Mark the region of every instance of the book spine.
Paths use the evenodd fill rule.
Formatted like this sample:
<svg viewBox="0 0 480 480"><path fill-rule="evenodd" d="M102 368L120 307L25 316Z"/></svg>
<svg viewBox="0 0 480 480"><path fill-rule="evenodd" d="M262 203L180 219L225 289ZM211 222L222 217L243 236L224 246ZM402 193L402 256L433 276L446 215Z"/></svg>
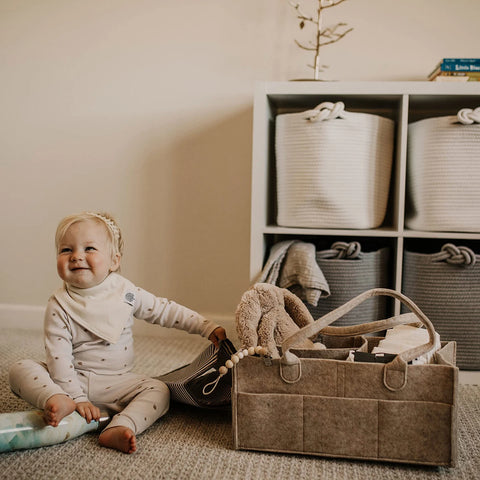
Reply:
<svg viewBox="0 0 480 480"><path fill-rule="evenodd" d="M480 64L480 58L445 58L439 63L444 64L456 64L467 63Z"/></svg>
<svg viewBox="0 0 480 480"><path fill-rule="evenodd" d="M441 71L435 76L458 76L465 77L463 76L470 77L480 77L480 71L464 72L466 71L461 72L451 71Z"/></svg>
<svg viewBox="0 0 480 480"><path fill-rule="evenodd" d="M469 82L480 81L480 78L471 77L463 76L445 76L439 75L431 80L431 81L438 82Z"/></svg>
<svg viewBox="0 0 480 480"><path fill-rule="evenodd" d="M473 63L457 63L441 64L439 68L440 71L451 71L470 72L468 71L476 72L480 72L480 61L479 63L475 63L471 62Z"/></svg>
<svg viewBox="0 0 480 480"><path fill-rule="evenodd" d="M459 58L458 59L452 58L446 58L441 61L428 76L429 79L435 76L440 72L446 72L450 71L461 72L480 72L480 58L465 59Z"/></svg>
<svg viewBox="0 0 480 480"><path fill-rule="evenodd" d="M442 72L428 79L431 81L450 81L465 82L480 81L480 72L463 73L457 72Z"/></svg>

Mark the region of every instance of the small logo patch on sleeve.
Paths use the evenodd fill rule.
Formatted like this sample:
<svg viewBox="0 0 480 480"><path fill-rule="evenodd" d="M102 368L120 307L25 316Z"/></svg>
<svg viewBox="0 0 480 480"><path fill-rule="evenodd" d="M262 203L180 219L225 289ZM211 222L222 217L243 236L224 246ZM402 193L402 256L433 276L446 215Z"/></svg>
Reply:
<svg viewBox="0 0 480 480"><path fill-rule="evenodd" d="M125 295L125 302L131 306L133 307L134 306L135 298L135 294L131 292L127 292Z"/></svg>

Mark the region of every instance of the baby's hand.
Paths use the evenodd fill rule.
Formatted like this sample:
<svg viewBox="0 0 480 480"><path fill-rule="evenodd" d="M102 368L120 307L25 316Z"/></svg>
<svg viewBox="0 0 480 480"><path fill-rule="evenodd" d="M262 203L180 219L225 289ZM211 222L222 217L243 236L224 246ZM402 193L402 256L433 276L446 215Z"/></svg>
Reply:
<svg viewBox="0 0 480 480"><path fill-rule="evenodd" d="M100 409L89 402L77 402L76 405L76 410L80 415L86 419L87 423L89 423L93 420L99 421L100 417Z"/></svg>
<svg viewBox="0 0 480 480"><path fill-rule="evenodd" d="M224 340L227 338L225 329L222 327L217 327L210 335L208 338L218 349L219 345L219 341Z"/></svg>

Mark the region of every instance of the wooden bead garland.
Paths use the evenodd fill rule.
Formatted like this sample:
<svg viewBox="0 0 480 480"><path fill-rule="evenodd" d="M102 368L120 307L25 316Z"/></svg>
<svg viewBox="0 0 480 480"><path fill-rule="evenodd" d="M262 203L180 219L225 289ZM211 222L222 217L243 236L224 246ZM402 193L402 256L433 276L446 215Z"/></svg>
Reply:
<svg viewBox="0 0 480 480"><path fill-rule="evenodd" d="M256 354L264 356L268 355L268 351L265 347L259 346L254 347L250 347L243 349L241 349L231 356L230 359L225 362L225 365L221 366L218 370L219 376L215 381L208 384L204 386L203 391L204 394L207 395L213 392L222 376L226 375L229 369L231 369L242 359L248 356L252 356ZM212 388L207 391L207 387L212 386Z"/></svg>
<svg viewBox="0 0 480 480"><path fill-rule="evenodd" d="M235 364L236 364L242 359L249 355L254 355L256 354L265 356L269 353L266 348L261 346L254 347L250 347L247 349L242 349L233 354L230 359L225 362L225 365L219 368L219 372L220 376L227 374L229 369L233 368Z"/></svg>

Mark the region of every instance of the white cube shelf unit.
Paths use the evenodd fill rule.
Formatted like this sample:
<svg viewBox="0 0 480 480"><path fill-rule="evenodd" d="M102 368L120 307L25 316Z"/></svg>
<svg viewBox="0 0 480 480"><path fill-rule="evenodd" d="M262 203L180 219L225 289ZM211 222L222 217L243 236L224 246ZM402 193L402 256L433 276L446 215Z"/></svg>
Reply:
<svg viewBox="0 0 480 480"><path fill-rule="evenodd" d="M480 251L480 233L414 231L405 227L406 199L408 123L421 119L455 114L461 108L475 108L480 106L480 82L319 82L307 81L303 82L265 82L257 84L254 102L252 177L250 267L250 275L252 282L261 271L270 247L278 241L294 238L315 243L323 248L329 248L331 240L358 241L363 245L380 247L389 246L393 254L391 269L391 287L401 292L403 252L410 244L434 250L449 241L469 245ZM383 224L378 228L366 230L340 229L291 228L276 225L275 160L275 117L282 113L297 112L313 108L324 101L344 101L347 110L374 114L384 116L395 121L395 140L393 166L387 213ZM399 309L398 304L394 307L397 314Z"/></svg>

